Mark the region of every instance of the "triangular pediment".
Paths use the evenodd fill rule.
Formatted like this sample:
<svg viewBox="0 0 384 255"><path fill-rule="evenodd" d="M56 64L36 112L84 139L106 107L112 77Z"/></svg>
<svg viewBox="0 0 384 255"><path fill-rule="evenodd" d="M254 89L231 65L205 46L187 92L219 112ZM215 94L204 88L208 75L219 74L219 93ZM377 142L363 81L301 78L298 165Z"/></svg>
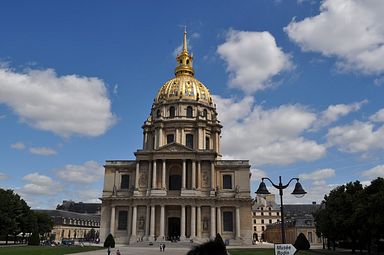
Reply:
<svg viewBox="0 0 384 255"><path fill-rule="evenodd" d="M181 144L177 143L172 143L165 145L161 147L157 150L155 151L160 152L193 152L194 150Z"/></svg>

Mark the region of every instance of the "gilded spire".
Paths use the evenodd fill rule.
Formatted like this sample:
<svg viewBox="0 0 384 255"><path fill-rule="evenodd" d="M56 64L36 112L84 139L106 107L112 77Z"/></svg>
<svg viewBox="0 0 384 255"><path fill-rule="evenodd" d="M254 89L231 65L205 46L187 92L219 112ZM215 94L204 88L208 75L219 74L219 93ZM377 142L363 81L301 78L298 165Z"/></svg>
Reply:
<svg viewBox="0 0 384 255"><path fill-rule="evenodd" d="M187 33L186 28L185 26L183 41L183 47L181 53L177 55L176 59L178 64L175 70L175 74L176 76L183 75L189 75L194 76L194 70L192 66L192 64L193 56L188 53L187 38Z"/></svg>
<svg viewBox="0 0 384 255"><path fill-rule="evenodd" d="M182 52L184 52L188 53L187 40L187 34L186 27L185 25L184 36L183 43L183 47Z"/></svg>

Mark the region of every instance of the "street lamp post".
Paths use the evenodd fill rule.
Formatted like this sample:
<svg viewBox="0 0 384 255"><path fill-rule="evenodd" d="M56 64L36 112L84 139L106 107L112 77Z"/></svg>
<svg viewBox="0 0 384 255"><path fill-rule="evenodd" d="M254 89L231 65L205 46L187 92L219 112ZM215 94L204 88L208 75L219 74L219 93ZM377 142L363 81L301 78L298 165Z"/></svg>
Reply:
<svg viewBox="0 0 384 255"><path fill-rule="evenodd" d="M281 209L281 232L282 243L284 244L286 240L285 237L284 215L283 198L283 190L288 187L291 182L291 181L295 180L297 181L294 189L292 193L290 193L299 198L304 196L307 192L302 188L302 186L299 182L299 178L292 178L287 184L283 185L281 180L281 176L279 176L279 183L277 186L276 184L272 182L272 180L266 177L263 177L258 189L255 193L259 195L266 195L270 194L270 193L266 187L266 185L263 180L268 180L275 188L279 190Z"/></svg>

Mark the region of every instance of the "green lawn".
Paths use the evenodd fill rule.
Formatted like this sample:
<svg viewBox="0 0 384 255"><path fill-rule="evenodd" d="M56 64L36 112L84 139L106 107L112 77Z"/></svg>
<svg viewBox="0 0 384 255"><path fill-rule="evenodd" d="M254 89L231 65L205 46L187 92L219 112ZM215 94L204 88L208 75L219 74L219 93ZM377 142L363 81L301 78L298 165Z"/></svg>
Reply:
<svg viewBox="0 0 384 255"><path fill-rule="evenodd" d="M72 246L68 247L64 246L51 247L47 246L21 246L17 247L0 247L0 255L55 255L61 255L82 252L91 251L96 250L103 249L102 247L92 246L81 247L79 246Z"/></svg>

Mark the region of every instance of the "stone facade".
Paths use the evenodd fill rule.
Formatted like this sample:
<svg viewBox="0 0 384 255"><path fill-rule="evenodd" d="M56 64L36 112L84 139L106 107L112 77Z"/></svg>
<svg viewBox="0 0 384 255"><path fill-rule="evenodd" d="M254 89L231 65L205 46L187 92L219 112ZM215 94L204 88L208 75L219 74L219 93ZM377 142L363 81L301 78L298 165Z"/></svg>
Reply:
<svg viewBox="0 0 384 255"><path fill-rule="evenodd" d="M215 237L218 233L231 244L250 244L252 237L251 221L250 166L248 160L221 160L220 143L221 126L209 91L201 82L194 78L194 71L192 65L192 56L188 52L185 32L183 50L176 58L178 64L175 71L175 77L164 84L160 89L153 103L150 115L143 125L143 148L135 152L136 160L106 160L102 203L100 236L102 241L110 232L114 236L117 243L127 244L139 241L162 241L176 239L182 241L202 242Z"/></svg>

